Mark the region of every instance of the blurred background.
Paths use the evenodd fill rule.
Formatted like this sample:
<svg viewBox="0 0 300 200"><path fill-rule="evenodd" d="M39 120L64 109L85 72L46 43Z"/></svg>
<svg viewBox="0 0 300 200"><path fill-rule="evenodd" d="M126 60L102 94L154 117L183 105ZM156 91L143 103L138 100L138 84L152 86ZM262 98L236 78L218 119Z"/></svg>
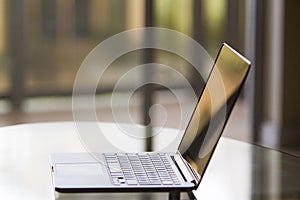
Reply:
<svg viewBox="0 0 300 200"><path fill-rule="evenodd" d="M282 0L148 0L27 0L0 0L0 125L3 126L21 123L55 121L72 121L72 92L74 80L81 63L90 51L102 41L115 34L129 29L147 26L156 26L179 31L195 39L215 58L222 43L225 41L252 61L252 69L243 92L233 112L225 131L225 136L289 152L295 155L300 155L300 97L299 60L300 28L296 25L300 16L298 10L300 2L295 0L286 1ZM145 55L149 55L153 61L170 66L182 73L191 83L198 95L203 85L203 80L193 71L193 67L183 59L169 52L140 50L129 53L121 57L111 65L99 83L97 91L97 113L100 121L113 121L110 105L111 93L118 78L131 68L145 62ZM179 105L173 93L162 87L145 88L141 88L132 99L130 106L131 115L137 123L147 123L149 117L146 110L153 103L163 104L168 114L167 127L177 128L178 122L174 118L179 112ZM151 76L159 76L170 80L173 89L180 91L185 98L183 108L192 106L190 97L186 96L181 82L173 79L167 71L150 71ZM126 116L127 106L121 99L118 105L120 113L124 112L124 122L131 122ZM83 94L82 99L82 114L85 107ZM160 120L158 113L154 119ZM126 87L119 93L126 92Z"/></svg>

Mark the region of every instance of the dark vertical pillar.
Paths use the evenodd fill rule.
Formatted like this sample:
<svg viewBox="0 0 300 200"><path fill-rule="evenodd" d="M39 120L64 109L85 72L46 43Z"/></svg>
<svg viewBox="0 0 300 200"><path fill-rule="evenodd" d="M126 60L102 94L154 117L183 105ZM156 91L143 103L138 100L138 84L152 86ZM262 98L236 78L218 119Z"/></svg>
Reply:
<svg viewBox="0 0 300 200"><path fill-rule="evenodd" d="M24 2L23 0L9 0L7 5L8 11L8 29L9 35L8 33L9 48L11 65L11 69L10 73L11 79L10 100L11 100L14 111L20 111L22 107L22 103L24 98L24 74L25 70L24 55Z"/></svg>
<svg viewBox="0 0 300 200"><path fill-rule="evenodd" d="M147 86L146 84L143 90L143 100L144 98L143 109L144 118L143 121L144 125L146 125L146 143L145 150L148 151L152 151L152 127L150 126L151 120L149 113L149 111L153 103L153 96L154 90L153 85L148 84ZM151 27L154 25L153 20L154 22L153 5L153 0L146 0L145 3L145 26L147 27ZM153 49L144 49L143 58L143 63L152 63L154 59L153 56ZM146 80L146 81L150 81L152 78L153 71L150 67L146 68L144 75ZM147 35L149 33L145 33L145 38L151 38L151 36Z"/></svg>
<svg viewBox="0 0 300 200"><path fill-rule="evenodd" d="M199 43L200 45L204 46L206 45L205 40L205 31L203 19L202 6L202 0L194 0L193 3L193 39ZM194 90L198 98L200 96L204 87L205 82L207 77L202 77L202 74L198 74L197 70L191 69L190 72L190 80ZM193 52L193 56L196 60L198 56L198 52Z"/></svg>
<svg viewBox="0 0 300 200"><path fill-rule="evenodd" d="M203 45L204 45L205 41L205 32L202 19L203 19L202 14L202 0L194 0L193 3L193 39L197 41L199 43Z"/></svg>
<svg viewBox="0 0 300 200"><path fill-rule="evenodd" d="M42 20L42 27L43 35L49 38L55 38L57 30L56 31L57 23L57 15L56 10L57 6L56 1L52 0L43 0L42 3L42 16L41 14Z"/></svg>
<svg viewBox="0 0 300 200"><path fill-rule="evenodd" d="M85 1L79 0L75 0L75 32L77 36L87 36L89 33L90 32L89 27L90 29L89 20L89 7L90 1L88 0L83 0Z"/></svg>
<svg viewBox="0 0 300 200"><path fill-rule="evenodd" d="M236 49L240 51L242 50L242 43L239 37L240 37L240 29L239 22L240 18L239 13L239 4L240 0L227 0L227 17L226 34L226 38L227 42L231 45Z"/></svg>
<svg viewBox="0 0 300 200"><path fill-rule="evenodd" d="M300 104L299 106L300 98L300 81L299 77L300 73L300 69L299 65L300 61L299 51L300 43L300 34L299 21L300 15L299 11L300 1L284 1L284 17L285 15L284 24L284 34L283 45L284 49L283 54L283 85L282 104L283 102L282 111L282 131L280 139L281 146L286 147L292 147L290 146L299 147L300 145Z"/></svg>
<svg viewBox="0 0 300 200"><path fill-rule="evenodd" d="M255 46L255 56L254 54L255 60L255 64L253 72L254 77L253 82L254 80L254 91L253 96L254 94L253 100L254 98L253 104L252 127L252 135L253 133L252 139L255 143L259 142L260 138L259 132L260 132L263 113L263 102L263 89L262 91L263 68L264 46L263 44L265 28L265 18L264 14L265 10L265 1L261 1L257 0L256 3L256 34L255 39L256 37Z"/></svg>
<svg viewBox="0 0 300 200"><path fill-rule="evenodd" d="M247 90L246 97L249 101L251 126L250 130L252 142L258 143L260 139L259 133L262 119L262 99L263 95L262 86L262 80L263 52L263 47L262 43L264 34L264 15L263 15L265 7L265 1L257 0L246 0L246 6L247 13L246 18L245 43L245 51L246 55L251 61L251 70L248 79ZM255 193L254 197L258 200L263 198L258 194L261 194L263 189L263 183L264 183L262 179L264 170L261 164L263 160L263 155L259 153L253 153L251 159L253 163L257 163L256 167L252 167L252 179L251 190Z"/></svg>

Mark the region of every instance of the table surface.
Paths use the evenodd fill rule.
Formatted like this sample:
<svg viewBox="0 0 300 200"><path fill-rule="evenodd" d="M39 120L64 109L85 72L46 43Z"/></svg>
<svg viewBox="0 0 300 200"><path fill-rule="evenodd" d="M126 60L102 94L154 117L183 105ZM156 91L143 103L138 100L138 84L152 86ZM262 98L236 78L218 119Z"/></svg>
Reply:
<svg viewBox="0 0 300 200"><path fill-rule="evenodd" d="M49 155L52 153L65 152L85 152L89 149L84 140L77 132L74 122L54 122L50 123L44 123L28 124L9 126L0 128L0 193L1 199L12 200L34 200L73 199L143 199L147 198L158 199L167 199L169 194L163 193L142 194L144 193L110 194L59 194L54 192L51 180L51 176L49 162ZM202 181L198 189L194 193L198 199L226 199L230 200L271 199L278 200L282 199L293 200L300 199L300 159L296 157L254 145L222 137L219 143ZM105 152L118 150L125 151L143 151L144 145L144 141L140 138L125 134L119 127L112 123L100 123L99 126L103 131L102 139L99 140L99 150ZM179 143L178 138L181 133L174 129L162 129L153 137L154 149L162 151L175 151ZM181 194L182 199L188 199L187 194ZM123 126L130 130L130 125Z"/></svg>

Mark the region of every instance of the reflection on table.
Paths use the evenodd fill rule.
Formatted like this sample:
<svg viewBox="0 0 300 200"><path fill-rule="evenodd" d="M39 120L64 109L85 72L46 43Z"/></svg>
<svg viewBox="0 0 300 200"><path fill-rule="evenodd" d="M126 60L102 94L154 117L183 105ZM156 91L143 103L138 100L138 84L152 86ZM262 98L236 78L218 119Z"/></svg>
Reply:
<svg viewBox="0 0 300 200"><path fill-rule="evenodd" d="M85 152L86 150L82 144L82 140L76 132L76 128L73 122L61 122L59 123L44 123L19 125L0 128L0 191L1 199L43 200L64 199L138 199L168 199L168 194L164 193L148 194L138 193L116 194L62 194L54 193L51 181L51 176L49 166L49 154L59 152ZM226 138L221 138L211 162L197 191L193 192L198 199L207 199L250 200L254 199L295 200L300 199L300 158L268 149ZM103 131L104 140L99 140L99 148L103 151L113 151L117 149L125 151L127 146L129 151L143 151L144 147L145 141L139 137L134 137L124 134L115 124L109 123L104 123L99 125ZM155 150L171 151L175 151L179 143L182 132L174 129L161 129L154 137L154 144ZM125 125L127 130L135 130L129 125ZM182 199L188 199L187 194L181 194ZM172 143L168 142L172 138Z"/></svg>

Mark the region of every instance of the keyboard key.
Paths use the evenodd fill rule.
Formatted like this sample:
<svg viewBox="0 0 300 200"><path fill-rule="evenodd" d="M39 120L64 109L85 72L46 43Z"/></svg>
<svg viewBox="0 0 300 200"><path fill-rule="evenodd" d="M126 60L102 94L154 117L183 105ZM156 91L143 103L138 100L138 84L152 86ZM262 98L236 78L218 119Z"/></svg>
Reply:
<svg viewBox="0 0 300 200"><path fill-rule="evenodd" d="M162 184L165 185L173 185L173 182L171 181L162 181Z"/></svg>
<svg viewBox="0 0 300 200"><path fill-rule="evenodd" d="M138 183L138 181L136 180L127 180L127 184L130 185L137 185Z"/></svg>

